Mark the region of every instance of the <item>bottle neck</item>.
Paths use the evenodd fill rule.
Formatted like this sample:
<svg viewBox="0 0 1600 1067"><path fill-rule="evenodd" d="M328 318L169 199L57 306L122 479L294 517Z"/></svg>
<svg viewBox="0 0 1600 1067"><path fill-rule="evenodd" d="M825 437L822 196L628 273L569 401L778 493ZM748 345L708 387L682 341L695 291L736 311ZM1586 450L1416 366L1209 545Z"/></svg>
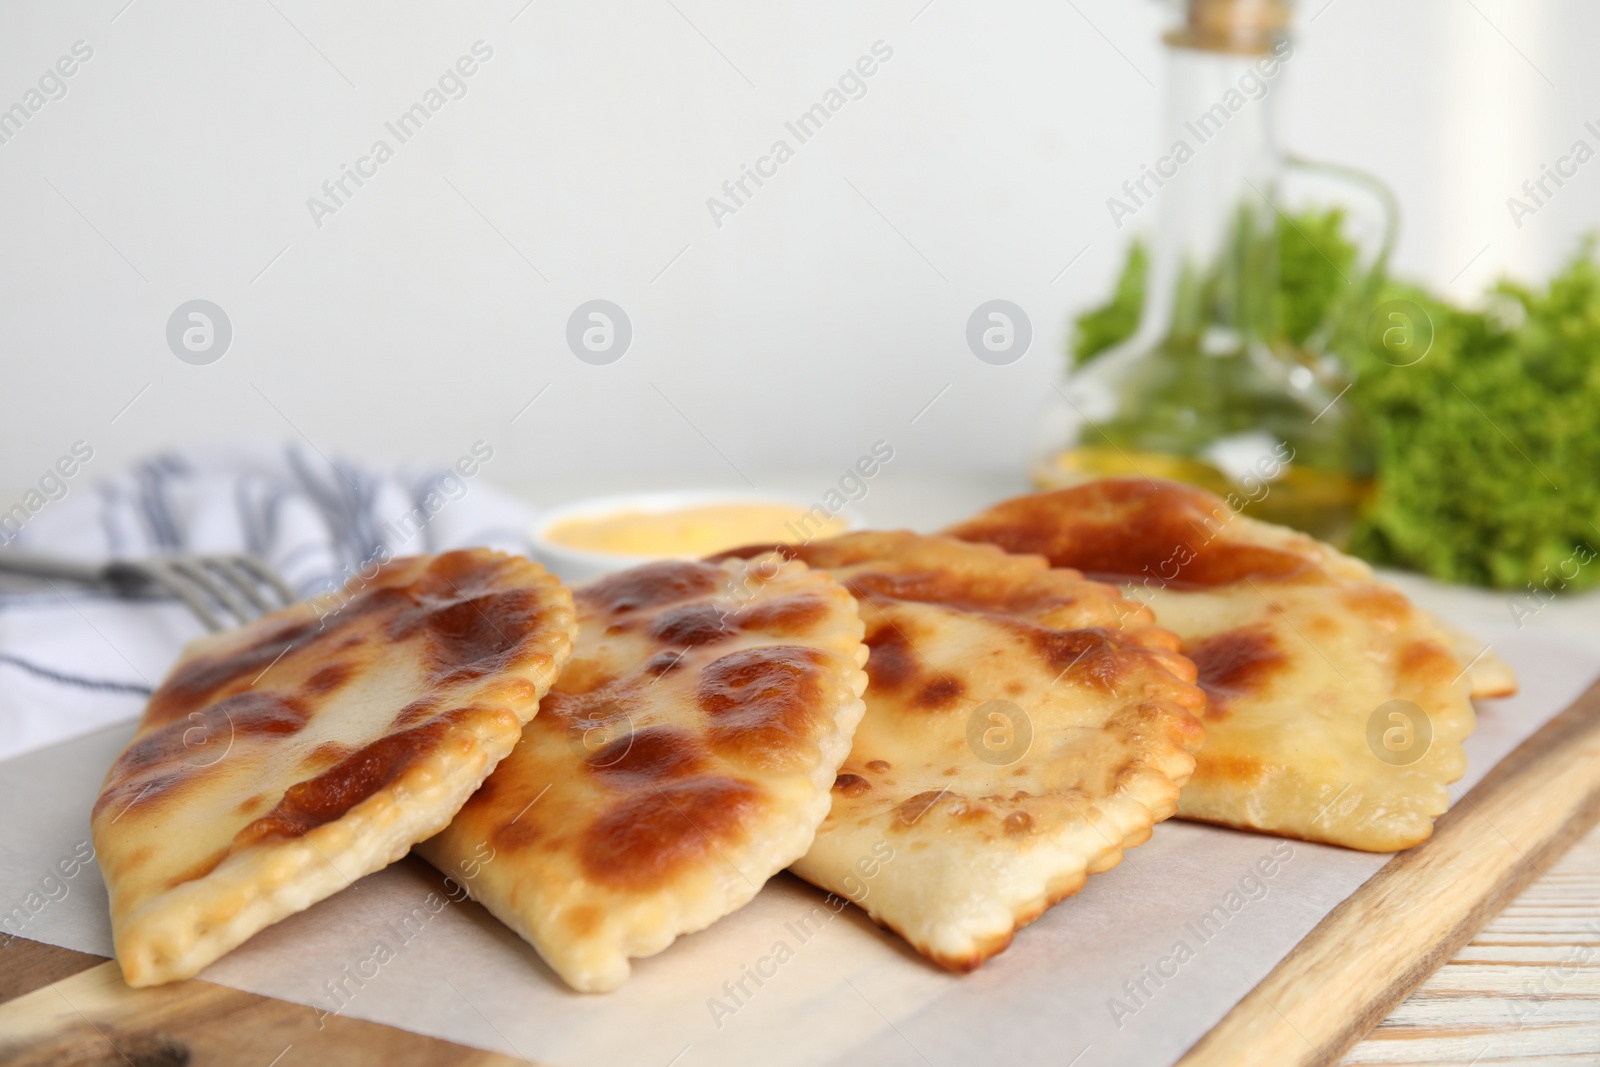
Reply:
<svg viewBox="0 0 1600 1067"><path fill-rule="evenodd" d="M1273 203L1282 162L1275 138L1274 104L1291 46L1283 39L1272 53L1253 55L1179 47L1169 48L1167 128L1163 153L1148 170L1160 198L1158 230L1151 258L1142 334L1213 353L1237 349L1273 334L1276 281L1276 223Z"/></svg>

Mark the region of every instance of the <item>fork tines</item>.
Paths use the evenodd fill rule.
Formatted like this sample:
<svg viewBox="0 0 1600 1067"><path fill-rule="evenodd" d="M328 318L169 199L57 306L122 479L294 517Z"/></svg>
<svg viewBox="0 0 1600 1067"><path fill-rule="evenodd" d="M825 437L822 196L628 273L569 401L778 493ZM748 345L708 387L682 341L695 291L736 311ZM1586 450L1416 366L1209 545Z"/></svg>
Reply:
<svg viewBox="0 0 1600 1067"><path fill-rule="evenodd" d="M218 631L230 625L240 625L297 601L299 597L262 561L247 555L174 555L141 560L121 561L113 565L108 574L114 582L132 586L153 585L179 598L209 630ZM222 620L231 616L231 623Z"/></svg>

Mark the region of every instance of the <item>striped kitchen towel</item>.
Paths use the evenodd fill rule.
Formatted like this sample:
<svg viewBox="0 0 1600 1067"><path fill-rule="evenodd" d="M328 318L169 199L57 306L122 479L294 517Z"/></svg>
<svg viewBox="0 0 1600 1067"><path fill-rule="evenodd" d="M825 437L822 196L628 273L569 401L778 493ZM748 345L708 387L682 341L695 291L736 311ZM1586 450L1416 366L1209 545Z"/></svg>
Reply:
<svg viewBox="0 0 1600 1067"><path fill-rule="evenodd" d="M251 553L261 557L305 597L336 588L386 549L390 555L425 554L474 544L525 553L532 508L487 484L482 472L495 453L481 441L449 467L374 466L327 458L297 445L233 445L162 454L141 462L95 486L62 479L56 498L0 517L0 551L17 550L88 560L131 558L171 552ZM130 600L58 582L0 586L0 759L134 717L186 642L204 630L177 602L157 598Z"/></svg>

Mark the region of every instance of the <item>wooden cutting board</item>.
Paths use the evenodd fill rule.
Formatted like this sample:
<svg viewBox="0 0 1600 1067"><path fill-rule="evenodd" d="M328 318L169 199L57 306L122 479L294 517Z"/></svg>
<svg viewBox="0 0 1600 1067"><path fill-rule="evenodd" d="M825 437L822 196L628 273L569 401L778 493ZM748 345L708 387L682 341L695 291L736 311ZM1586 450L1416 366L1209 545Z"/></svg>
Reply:
<svg viewBox="0 0 1600 1067"><path fill-rule="evenodd" d="M1236 1067L1239 1063L1307 1067L1333 1064L1600 819L1600 686L1599 682L1516 749L1437 821L1430 840L1399 854L1325 918L1270 974L1179 1061L1178 1067Z"/></svg>
<svg viewBox="0 0 1600 1067"><path fill-rule="evenodd" d="M11 1067L205 1067L227 1064L282 1067L311 1063L370 1065L374 1067L497 1067L527 1062L348 1017L320 1014L308 1007L193 979L139 990L127 987L114 960L5 935L0 948L0 1061Z"/></svg>
<svg viewBox="0 0 1600 1067"><path fill-rule="evenodd" d="M1397 856L1332 912L1247 996L1181 1059L1178 1067L1233 1067L1244 1064L1302 1067L1332 1065L1600 819L1600 686L1600 682L1520 746L1440 819L1430 840ZM17 938L0 940L0 1062L11 1064L126 1064L137 1067L247 1063L269 1067L309 1061L428 1067L516 1064L528 1062L342 1016L323 1020L310 1008L193 979L138 991L127 987L110 960Z"/></svg>

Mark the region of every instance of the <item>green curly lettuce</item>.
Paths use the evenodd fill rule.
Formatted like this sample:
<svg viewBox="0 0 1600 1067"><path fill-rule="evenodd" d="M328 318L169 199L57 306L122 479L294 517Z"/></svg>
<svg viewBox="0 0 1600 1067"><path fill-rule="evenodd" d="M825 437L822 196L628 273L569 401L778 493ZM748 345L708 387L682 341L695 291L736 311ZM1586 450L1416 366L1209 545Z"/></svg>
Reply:
<svg viewBox="0 0 1600 1067"><path fill-rule="evenodd" d="M1378 290L1374 302L1409 301L1424 312L1433 340L1422 359L1410 364L1368 344L1364 329L1374 307L1341 308L1357 253L1344 236L1341 213L1312 211L1279 222L1278 320L1285 335L1299 345L1338 312L1345 323L1331 343L1356 378L1346 398L1364 414L1375 432L1379 459L1376 493L1352 540L1352 551L1378 564L1414 569L1440 579L1493 587L1572 591L1600 583L1600 310L1600 269L1591 238L1543 289L1502 281L1491 290L1484 309L1463 309L1415 285L1389 281ZM1111 301L1078 317L1071 355L1078 366L1132 334L1143 304L1144 250L1135 245Z"/></svg>

